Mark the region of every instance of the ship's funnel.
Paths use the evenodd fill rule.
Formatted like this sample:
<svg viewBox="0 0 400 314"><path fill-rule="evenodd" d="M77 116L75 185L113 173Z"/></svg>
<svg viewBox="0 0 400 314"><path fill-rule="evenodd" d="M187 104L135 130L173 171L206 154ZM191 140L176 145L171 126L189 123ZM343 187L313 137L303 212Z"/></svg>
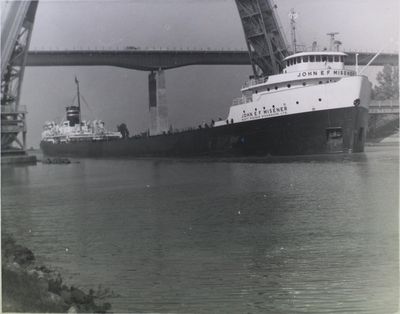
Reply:
<svg viewBox="0 0 400 314"><path fill-rule="evenodd" d="M66 115L67 119L69 122L70 126L79 125L80 121L80 110L78 106L70 106L66 107Z"/></svg>

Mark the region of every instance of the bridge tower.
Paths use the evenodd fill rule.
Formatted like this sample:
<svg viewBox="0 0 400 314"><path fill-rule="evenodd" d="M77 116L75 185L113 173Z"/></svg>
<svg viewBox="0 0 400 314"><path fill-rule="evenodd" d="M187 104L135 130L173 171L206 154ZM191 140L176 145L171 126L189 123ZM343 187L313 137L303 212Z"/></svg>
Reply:
<svg viewBox="0 0 400 314"><path fill-rule="evenodd" d="M283 31L280 25L279 18L276 11L277 7L271 0L235 0L239 12L249 53L255 78L272 74L278 74L283 68L283 60L288 54L288 50Z"/></svg>
<svg viewBox="0 0 400 314"><path fill-rule="evenodd" d="M1 43L1 144L1 148L2 156L13 154L25 154L26 144L26 122L25 120L26 110L24 106L20 106L20 96L28 50L32 32L34 19L38 3L38 0L30 1L12 1L2 4ZM19 138L22 134L22 140Z"/></svg>

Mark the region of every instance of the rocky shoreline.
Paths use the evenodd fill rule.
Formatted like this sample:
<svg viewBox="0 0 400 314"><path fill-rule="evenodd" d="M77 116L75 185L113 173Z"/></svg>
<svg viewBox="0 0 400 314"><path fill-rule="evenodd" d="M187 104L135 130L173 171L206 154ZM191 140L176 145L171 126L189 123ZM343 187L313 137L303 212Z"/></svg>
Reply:
<svg viewBox="0 0 400 314"><path fill-rule="evenodd" d="M97 291L91 290L87 293L78 288L72 286L70 287L64 284L60 273L42 265L37 265L33 252L27 248L16 243L12 236L8 235L2 235L2 312L41 312L64 313L108 313L112 306L107 302L99 304L103 298L111 295L109 290L99 288Z"/></svg>

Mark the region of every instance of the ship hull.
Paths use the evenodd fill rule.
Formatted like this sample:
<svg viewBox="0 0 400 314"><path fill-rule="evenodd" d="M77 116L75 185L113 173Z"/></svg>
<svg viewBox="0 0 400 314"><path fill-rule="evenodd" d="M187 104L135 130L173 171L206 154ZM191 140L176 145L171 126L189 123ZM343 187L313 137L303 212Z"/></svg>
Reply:
<svg viewBox="0 0 400 314"><path fill-rule="evenodd" d="M368 109L359 105L349 107L315 111L281 116L219 126L163 135L105 141L54 143L41 141L41 149L46 156L89 157L185 157L208 156L212 157L247 156L277 156L323 154L346 152L362 152L364 148L368 117Z"/></svg>

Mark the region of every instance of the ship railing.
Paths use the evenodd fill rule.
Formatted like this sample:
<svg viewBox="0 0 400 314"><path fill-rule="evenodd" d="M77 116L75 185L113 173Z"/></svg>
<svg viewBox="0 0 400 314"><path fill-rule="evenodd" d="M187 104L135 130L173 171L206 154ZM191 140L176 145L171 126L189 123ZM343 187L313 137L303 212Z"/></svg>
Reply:
<svg viewBox="0 0 400 314"><path fill-rule="evenodd" d="M263 77L261 78L251 79L245 82L242 88L247 88L256 85L266 83L268 81L268 77Z"/></svg>
<svg viewBox="0 0 400 314"><path fill-rule="evenodd" d="M233 99L232 105L234 106L239 105L245 104L250 102L252 101L252 97L248 96L249 97L241 97Z"/></svg>

